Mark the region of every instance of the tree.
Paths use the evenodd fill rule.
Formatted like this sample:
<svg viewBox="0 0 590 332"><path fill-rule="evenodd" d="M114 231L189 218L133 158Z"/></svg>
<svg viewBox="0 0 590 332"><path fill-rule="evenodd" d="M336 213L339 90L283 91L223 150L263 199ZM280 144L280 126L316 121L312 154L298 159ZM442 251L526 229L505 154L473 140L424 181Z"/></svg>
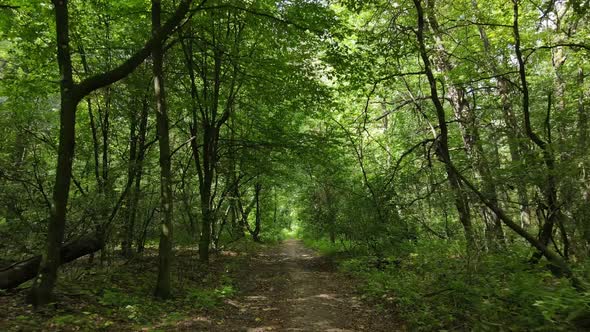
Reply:
<svg viewBox="0 0 590 332"><path fill-rule="evenodd" d="M161 227L159 247L159 269L158 278L155 290L155 296L167 299L170 295L170 280L173 240L173 206L172 185L171 162L169 131L169 124L163 73L163 42L157 33L161 27L160 23L161 17L161 4L159 0L152 0L152 30L157 39L154 41L152 52L154 83L154 88L156 101L157 137L159 144L160 155L159 159L160 169L161 197Z"/></svg>
<svg viewBox="0 0 590 332"><path fill-rule="evenodd" d="M189 9L192 1L188 0L182 2L174 14L158 32L145 44L143 48L113 70L90 77L78 83L74 82L71 56L70 51L68 1L54 1L58 50L57 55L61 78L60 85L61 95L60 118L60 134L55 184L53 192L53 200L48 228L47 245L39 271L29 297L29 301L35 305L45 305L51 301L51 294L57 278L57 270L60 264L60 257L59 252L63 240L74 153L76 114L78 103L87 95L93 91L113 83L123 78L133 71L149 54L151 47L158 39L167 36L182 19Z"/></svg>

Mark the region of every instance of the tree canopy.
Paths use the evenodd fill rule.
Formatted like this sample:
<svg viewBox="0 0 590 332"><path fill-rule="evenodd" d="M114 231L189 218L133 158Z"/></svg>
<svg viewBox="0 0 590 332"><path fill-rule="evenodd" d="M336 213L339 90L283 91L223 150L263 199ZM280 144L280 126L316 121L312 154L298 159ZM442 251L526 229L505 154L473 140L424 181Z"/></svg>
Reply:
<svg viewBox="0 0 590 332"><path fill-rule="evenodd" d="M294 233L308 245L329 252L346 252L340 267L356 276L365 294L398 313L411 329L434 330L569 330L586 328L590 313L587 281L590 244L590 182L588 77L590 2L581 0L481 1L474 0L324 1L211 0L145 1L65 0L41 1L7 0L0 3L0 237L0 288L20 290L37 309L53 301L66 263L83 260L99 265L157 255L158 273L151 286L156 297L166 299L180 293L175 266L184 262L205 271L213 258L237 243L275 243ZM194 249L199 262L178 255Z"/></svg>

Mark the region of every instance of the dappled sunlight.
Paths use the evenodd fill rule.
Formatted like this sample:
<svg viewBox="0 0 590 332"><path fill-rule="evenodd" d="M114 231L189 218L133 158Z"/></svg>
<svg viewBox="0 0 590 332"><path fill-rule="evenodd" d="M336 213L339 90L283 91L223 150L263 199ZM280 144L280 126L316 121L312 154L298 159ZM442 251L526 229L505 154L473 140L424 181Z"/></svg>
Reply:
<svg viewBox="0 0 590 332"><path fill-rule="evenodd" d="M274 331L280 331L280 328L277 326L264 326L260 327L252 328L247 328L246 331L249 332L255 332Z"/></svg>
<svg viewBox="0 0 590 332"><path fill-rule="evenodd" d="M335 294L320 294L313 297L324 299L333 300L340 300L338 299L337 299Z"/></svg>
<svg viewBox="0 0 590 332"><path fill-rule="evenodd" d="M249 271L244 277L249 290L237 298L227 299L225 303L239 313L242 324L240 331L303 331L307 332L326 331L340 332L353 331L394 331L389 323L375 319L377 313L361 305L359 298L352 294L351 284L341 275L337 274L328 260L302 245L301 241L289 239L276 248L248 256ZM215 331L226 331L222 324Z"/></svg>
<svg viewBox="0 0 590 332"><path fill-rule="evenodd" d="M203 325L201 324L205 323L208 325L212 323L212 321L210 318L202 316L198 316L186 320L180 321L175 325L179 328L186 328L195 327L195 325Z"/></svg>
<svg viewBox="0 0 590 332"><path fill-rule="evenodd" d="M329 304L331 300L332 301L341 302L345 300L338 298L337 298L335 294L316 294L318 295L313 295L305 297L301 297L289 299L286 301L305 302L311 302L325 304Z"/></svg>
<svg viewBox="0 0 590 332"><path fill-rule="evenodd" d="M288 328L287 331L322 331L343 332L350 332L354 331L350 329L337 328L335 322L327 320L319 320L321 321L317 321L313 322L306 327L304 328Z"/></svg>
<svg viewBox="0 0 590 332"><path fill-rule="evenodd" d="M239 255L239 253L234 251L225 250L221 250L223 251L220 251L220 255L224 256L235 257Z"/></svg>

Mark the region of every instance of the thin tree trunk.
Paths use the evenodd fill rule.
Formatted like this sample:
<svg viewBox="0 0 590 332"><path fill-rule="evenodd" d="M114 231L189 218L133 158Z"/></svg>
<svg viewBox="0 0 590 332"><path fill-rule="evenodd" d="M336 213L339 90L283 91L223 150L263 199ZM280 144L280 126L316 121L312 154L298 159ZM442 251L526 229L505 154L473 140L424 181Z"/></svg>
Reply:
<svg viewBox="0 0 590 332"><path fill-rule="evenodd" d="M458 212L459 218L464 230L467 246L467 251L470 253L476 251L476 242L470 214L469 203L461 185L461 182L455 170L451 166L451 159L448 146L448 131L444 109L438 95L436 80L432 71L425 44L424 33L424 14L421 0L413 0L418 16L418 23L417 38L420 54L429 83L431 95L431 99L434 105L438 120L440 135L435 143L437 144L436 151L439 157L444 162L450 185L454 195L455 206Z"/></svg>
<svg viewBox="0 0 590 332"><path fill-rule="evenodd" d="M202 218L201 223L201 232L199 242L199 257L201 261L205 263L209 261L209 252L211 240L211 232L212 224L214 221L214 212L212 202L212 189L214 173L215 159L215 144L213 143L214 129L208 124L203 124L203 149L202 153L203 165L202 182L200 183L201 209Z"/></svg>
<svg viewBox="0 0 590 332"><path fill-rule="evenodd" d="M131 257L135 230L135 226L139 201L141 190L141 181L143 173L143 164L146 147L145 143L147 131L148 109L148 103L147 98L143 100L139 121L139 130L137 134L131 136L130 158L129 162L130 164L128 178L133 179L135 183L129 194L129 201L127 217L124 228L124 237L122 243L122 251L124 257ZM131 153L134 150L138 151L135 153ZM135 118L136 115L131 116Z"/></svg>
<svg viewBox="0 0 590 332"><path fill-rule="evenodd" d="M209 262L209 250L211 239L211 226L214 216L211 200L211 191L214 173L215 159L216 150L214 142L215 132L214 126L211 126L211 118L215 118L217 108L218 106L216 97L208 106L208 80L203 77L203 85L204 105L200 103L196 82L195 68L193 61L193 49L192 38L186 42L181 39L181 43L183 48L187 68L191 84L190 89L192 122L190 126L191 140L191 147L199 182L201 217L200 235L198 243L199 251L199 259L203 262ZM215 56L215 88L213 93L219 93L220 61L220 57ZM198 142L198 110L201 115L202 145L202 152Z"/></svg>
<svg viewBox="0 0 590 332"><path fill-rule="evenodd" d="M553 232L554 226L560 222L561 213L557 197L557 181L555 169L555 159L550 145L539 137L532 129L530 118L530 107L529 92L526 71L526 67L520 45L521 44L519 26L519 0L513 0L513 32L515 44L515 52L519 67L519 74L522 92L522 102L525 131L530 140L541 150L544 163L546 167L546 175L544 192L548 213L548 215L540 230L539 239L544 246L548 245ZM537 261L542 257L542 252L534 254L532 260Z"/></svg>
<svg viewBox="0 0 590 332"><path fill-rule="evenodd" d="M255 221L255 226L253 230L251 230L251 234L254 241L257 242L261 242L261 240L259 236L260 235L261 225L261 219L260 198L260 193L262 189L262 187L261 183L256 183L255 188L255 204L256 208Z"/></svg>
<svg viewBox="0 0 590 332"><path fill-rule="evenodd" d="M248 221L249 216L256 203L256 197L254 196L251 201L245 209L243 207L241 196L237 190L236 194L237 200L237 207L238 213L240 217L240 226L243 231L246 231L251 232L250 227Z"/></svg>
<svg viewBox="0 0 590 332"><path fill-rule="evenodd" d="M138 150L137 116L135 114L131 114L130 118L129 151L128 173L127 175L128 181L132 181L136 173L136 166ZM127 210L127 217L123 229L123 240L121 244L122 250L122 256L127 257L131 257L131 246L132 230L133 226L130 222L132 212L133 213L131 204L134 197L134 191L132 188L128 196L129 202Z"/></svg>
<svg viewBox="0 0 590 332"><path fill-rule="evenodd" d="M145 215L145 220L142 226L141 233L137 240L137 252L138 254L142 254L145 248L145 244L147 239L148 230L149 226L154 218L155 215L157 210L157 207L153 207L149 213Z"/></svg>
<svg viewBox="0 0 590 332"><path fill-rule="evenodd" d="M580 87L580 94L578 98L578 149L577 154L580 161L581 202L576 212L576 220L584 240L587 249L585 254L589 256L590 240L590 209L590 161L587 154L589 133L588 126L589 119L585 105L585 93L583 88L584 80L584 73L582 68L578 68L578 83Z"/></svg>
<svg viewBox="0 0 590 332"><path fill-rule="evenodd" d="M523 143L523 139L518 126L518 122L515 116L510 98L510 84L508 80L502 76L496 64L489 40L484 25L478 25L478 29L486 54L486 58L489 62L493 73L497 80L497 85L502 107L502 113L507 127L506 134L512 163L522 163L523 160L522 155L527 149L526 145ZM515 177L517 195L520 207L520 223L522 227L530 226L530 214L529 201L525 183L520 176ZM479 14L478 4L475 0L471 0L472 6Z"/></svg>
<svg viewBox="0 0 590 332"><path fill-rule="evenodd" d="M188 169L187 169L190 165L190 159L189 164L186 168L184 167L182 168L181 185L180 191L181 191L183 207L185 211L189 224L190 238L198 241L198 236L197 232L198 226L197 219L193 213L191 204L190 193L188 192L186 178L188 173Z"/></svg>
<svg viewBox="0 0 590 332"><path fill-rule="evenodd" d="M507 133L509 151L512 163L523 164L524 162L523 154L529 150L527 146L524 142L525 137L521 134L513 108L512 103L509 97L510 92L509 88L510 84L505 78L499 78L497 84L501 98L502 108L504 119L508 128ZM525 182L522 179L522 177L517 175L515 180L518 199L520 207L520 223L523 228L531 225L531 213L529 200Z"/></svg>
<svg viewBox="0 0 590 332"><path fill-rule="evenodd" d="M480 136L476 114L467 97L467 91L463 88L454 84L449 74L454 66L448 56L442 41L442 35L434 11L435 7L434 0L429 0L428 20L435 36L438 51L435 63L437 64L437 69L444 74L446 82L449 82L447 89L453 107L455 118L459 125L466 151L471 160L476 179L482 183L484 193L497 203L498 200L496 187L490 171L489 163L485 155ZM488 248L495 249L504 242L504 237L500 221L496 215L484 206L481 209L481 213L484 224Z"/></svg>
<svg viewBox="0 0 590 332"><path fill-rule="evenodd" d="M211 99L210 117L203 119L203 138L202 157L203 161L202 174L202 181L200 184L202 218L201 235L199 243L199 257L202 262L209 262L209 250L211 242L211 235L212 225L215 221L215 212L212 200L212 189L217 161L217 148L219 133L219 129L216 122L218 113L220 88L221 88L221 69L222 55L220 51L216 50L214 56L214 71L213 82L214 84Z"/></svg>
<svg viewBox="0 0 590 332"><path fill-rule="evenodd" d="M164 84L163 71L163 54L162 39L157 39L153 46L152 54L153 64L154 86L156 105L157 134L160 152L159 162L160 166L161 196L160 231L158 277L154 295L160 298L169 298L171 294L171 267L173 255L173 208L172 185L171 163L169 129L169 125ZM161 11L161 5L160 0L152 0L152 30L154 33L160 29Z"/></svg>

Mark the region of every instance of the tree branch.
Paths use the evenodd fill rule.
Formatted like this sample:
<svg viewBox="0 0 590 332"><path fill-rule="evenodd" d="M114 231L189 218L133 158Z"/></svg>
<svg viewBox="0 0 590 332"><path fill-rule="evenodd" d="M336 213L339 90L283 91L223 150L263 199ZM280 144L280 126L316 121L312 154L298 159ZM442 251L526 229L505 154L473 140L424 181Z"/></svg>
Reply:
<svg viewBox="0 0 590 332"><path fill-rule="evenodd" d="M96 90L116 82L122 79L128 75L140 65L151 53L152 47L157 40L164 40L172 33L174 29L183 19L188 11L193 0L183 0L171 18L145 43L143 47L124 62L112 70L99 74L95 75L84 80L74 86L74 95L79 101L87 95ZM207 0L203 0L195 10L199 10Z"/></svg>

